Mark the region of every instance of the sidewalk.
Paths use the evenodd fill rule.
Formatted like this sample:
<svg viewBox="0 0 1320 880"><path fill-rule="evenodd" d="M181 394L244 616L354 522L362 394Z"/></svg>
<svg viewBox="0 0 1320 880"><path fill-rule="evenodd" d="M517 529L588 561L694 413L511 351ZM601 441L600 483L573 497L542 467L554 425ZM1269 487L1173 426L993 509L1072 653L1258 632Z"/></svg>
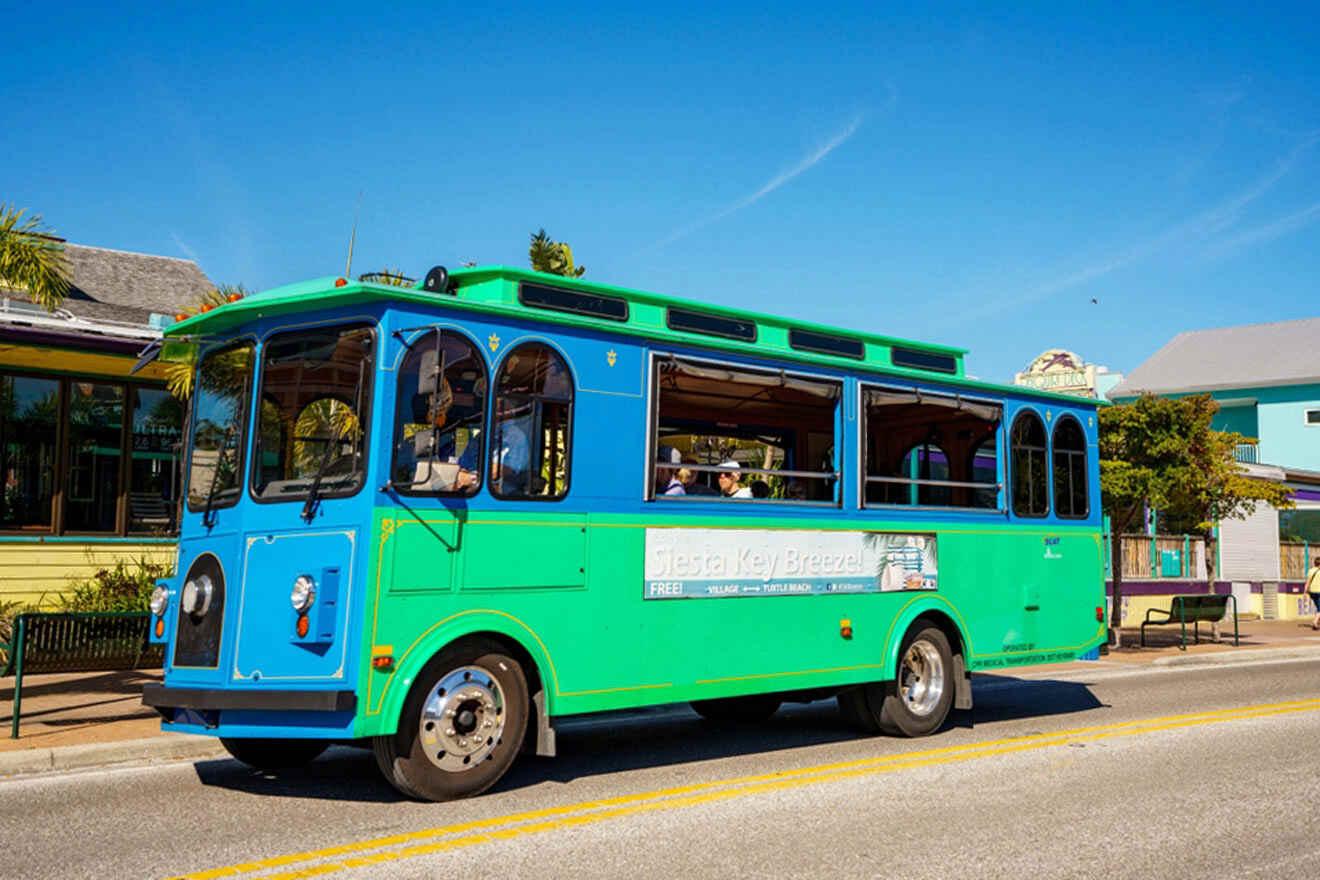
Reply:
<svg viewBox="0 0 1320 880"><path fill-rule="evenodd" d="M19 740L9 738L14 680L0 681L0 778L26 773L92 767L133 761L202 759L226 754L215 738L161 732L158 713L140 704L142 685L162 679L160 670L151 671L25 676ZM1138 648L1139 630L1123 629L1123 649L1112 650L1098 662L1104 666L1153 664L1170 665L1246 662L1293 656L1320 656L1320 632L1311 630L1307 621L1240 621L1241 646L1233 647L1231 626L1221 629L1221 642L1212 642L1209 627L1203 624L1201 645L1189 644L1185 652L1178 649L1179 627L1169 626L1148 629L1148 648ZM1093 665L1083 661L1051 667L1025 667L1037 673L1050 668L1087 668ZM993 670L996 675L1013 675L1013 667Z"/></svg>

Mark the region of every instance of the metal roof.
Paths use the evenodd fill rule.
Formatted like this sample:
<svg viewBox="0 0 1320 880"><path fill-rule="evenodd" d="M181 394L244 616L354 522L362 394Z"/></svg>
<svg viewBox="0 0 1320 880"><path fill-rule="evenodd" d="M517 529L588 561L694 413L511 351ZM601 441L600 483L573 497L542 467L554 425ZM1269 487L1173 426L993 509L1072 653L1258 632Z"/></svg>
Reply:
<svg viewBox="0 0 1320 880"><path fill-rule="evenodd" d="M1142 393L1170 394L1320 383L1320 317L1297 320L1182 332L1127 375L1108 395L1111 399L1136 397Z"/></svg>

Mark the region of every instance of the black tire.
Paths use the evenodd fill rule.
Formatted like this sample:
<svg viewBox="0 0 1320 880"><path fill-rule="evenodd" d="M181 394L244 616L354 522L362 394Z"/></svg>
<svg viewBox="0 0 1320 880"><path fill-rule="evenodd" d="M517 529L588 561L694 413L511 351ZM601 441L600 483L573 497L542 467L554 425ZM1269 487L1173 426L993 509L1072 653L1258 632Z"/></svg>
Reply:
<svg viewBox="0 0 1320 880"><path fill-rule="evenodd" d="M528 689L523 669L496 644L485 640L462 643L443 650L420 672L404 704L396 734L377 737L373 744L378 764L387 780L404 795L420 800L444 801L477 795L494 785L515 761L528 724Z"/></svg>
<svg viewBox="0 0 1320 880"><path fill-rule="evenodd" d="M221 738L220 742L233 758L255 769L266 771L283 770L299 768L308 764L328 748L330 742L323 740L256 738Z"/></svg>
<svg viewBox="0 0 1320 880"><path fill-rule="evenodd" d="M878 686L869 684L850 688L839 693L836 698L842 717L849 726L865 734L872 735L880 733L880 727L876 717L872 711L867 698L867 690Z"/></svg>
<svg viewBox="0 0 1320 880"><path fill-rule="evenodd" d="M690 706L697 714L710 721L720 723L753 723L765 721L777 712L783 702L777 695L762 694L736 697L691 701Z"/></svg>
<svg viewBox="0 0 1320 880"><path fill-rule="evenodd" d="M397 734L372 737L372 746L377 765L381 773L388 783L406 797L417 800L425 800L422 794L409 786L395 771L396 748L392 742Z"/></svg>
<svg viewBox="0 0 1320 880"><path fill-rule="evenodd" d="M920 620L906 634L900 648L895 680L867 687L867 699L881 731L894 736L918 737L933 734L943 726L953 705L956 687L951 646L943 630Z"/></svg>

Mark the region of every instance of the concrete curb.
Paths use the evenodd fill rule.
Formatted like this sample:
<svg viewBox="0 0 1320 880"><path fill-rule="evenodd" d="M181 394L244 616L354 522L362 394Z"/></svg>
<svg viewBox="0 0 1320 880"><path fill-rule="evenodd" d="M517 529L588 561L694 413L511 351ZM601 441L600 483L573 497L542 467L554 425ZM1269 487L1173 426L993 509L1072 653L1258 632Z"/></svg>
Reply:
<svg viewBox="0 0 1320 880"><path fill-rule="evenodd" d="M1298 645L1284 647L1236 650L1203 654L1183 655L1160 658L1151 662L1151 666L1168 667L1196 666L1205 665L1220 665L1275 660L1300 659L1313 659L1320 656L1320 645Z"/></svg>
<svg viewBox="0 0 1320 880"><path fill-rule="evenodd" d="M128 763L148 763L166 761L208 759L228 755L217 738L197 735L172 734L164 736L122 741L43 748L26 749L12 752L0 752L0 779L29 774L97 768Z"/></svg>

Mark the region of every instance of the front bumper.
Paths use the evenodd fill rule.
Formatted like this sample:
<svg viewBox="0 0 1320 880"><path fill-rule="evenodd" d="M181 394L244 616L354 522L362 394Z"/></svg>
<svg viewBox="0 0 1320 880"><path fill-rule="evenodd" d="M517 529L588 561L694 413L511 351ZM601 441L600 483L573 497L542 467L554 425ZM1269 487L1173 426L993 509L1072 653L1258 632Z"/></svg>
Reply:
<svg viewBox="0 0 1320 880"><path fill-rule="evenodd" d="M153 683L144 686L142 701L144 705L154 707L167 719L172 719L175 709L190 709L202 711L238 710L301 712L353 712L356 708L357 699L354 691L298 690L252 690L174 687Z"/></svg>

